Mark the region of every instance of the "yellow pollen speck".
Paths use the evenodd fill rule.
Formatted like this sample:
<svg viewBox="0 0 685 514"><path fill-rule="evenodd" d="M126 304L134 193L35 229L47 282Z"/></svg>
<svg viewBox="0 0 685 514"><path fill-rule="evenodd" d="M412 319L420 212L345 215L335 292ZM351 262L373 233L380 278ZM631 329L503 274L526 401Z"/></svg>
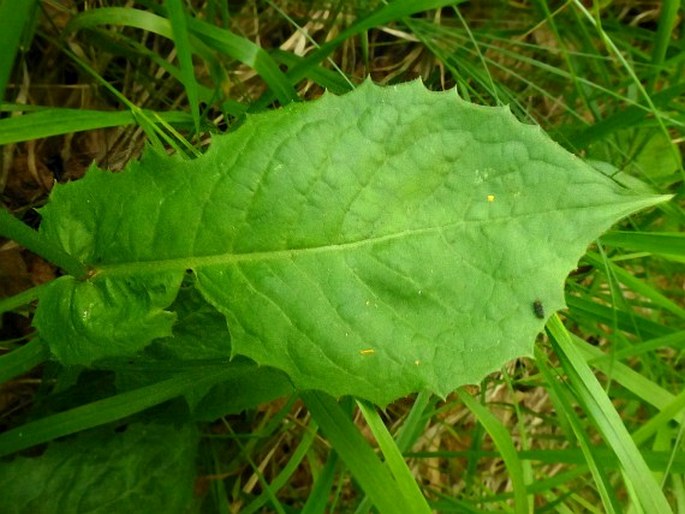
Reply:
<svg viewBox="0 0 685 514"><path fill-rule="evenodd" d="M421 361L420 360L416 360L415 363L416 366L419 366Z"/></svg>
<svg viewBox="0 0 685 514"><path fill-rule="evenodd" d="M493 194L488 194L487 197L487 201L490 202L494 202L495 199L495 195Z"/></svg>
<svg viewBox="0 0 685 514"><path fill-rule="evenodd" d="M363 355L371 355L375 353L375 350L373 349L362 349L364 350L360 350L360 354Z"/></svg>

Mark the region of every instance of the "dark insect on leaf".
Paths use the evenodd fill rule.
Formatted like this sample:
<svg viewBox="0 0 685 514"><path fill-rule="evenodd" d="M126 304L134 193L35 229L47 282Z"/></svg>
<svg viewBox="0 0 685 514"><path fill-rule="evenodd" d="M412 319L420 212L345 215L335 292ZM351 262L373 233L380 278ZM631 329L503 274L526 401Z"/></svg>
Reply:
<svg viewBox="0 0 685 514"><path fill-rule="evenodd" d="M543 306L540 300L535 300L533 303L533 310L535 314L536 317L540 319L544 319L545 315Z"/></svg>

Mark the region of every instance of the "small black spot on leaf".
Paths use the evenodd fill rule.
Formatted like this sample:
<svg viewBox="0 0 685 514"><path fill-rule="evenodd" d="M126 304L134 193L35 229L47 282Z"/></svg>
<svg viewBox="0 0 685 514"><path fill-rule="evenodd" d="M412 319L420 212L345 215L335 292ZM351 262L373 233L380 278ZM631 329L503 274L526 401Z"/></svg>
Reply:
<svg viewBox="0 0 685 514"><path fill-rule="evenodd" d="M543 306L541 301L536 299L533 303L533 310L535 314L536 317L540 319L544 319L545 315Z"/></svg>

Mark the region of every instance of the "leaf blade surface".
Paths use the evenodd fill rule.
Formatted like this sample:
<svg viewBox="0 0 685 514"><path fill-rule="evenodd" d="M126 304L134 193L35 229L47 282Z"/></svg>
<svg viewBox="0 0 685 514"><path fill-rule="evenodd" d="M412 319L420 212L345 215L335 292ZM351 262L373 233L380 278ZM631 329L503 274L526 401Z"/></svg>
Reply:
<svg viewBox="0 0 685 514"><path fill-rule="evenodd" d="M335 396L352 394L383 404L412 391L427 390L444 395L461 384L477 382L508 360L532 353L532 342L544 323L532 307L539 300L547 316L563 307L563 281L591 241L623 216L667 198L628 192L551 141L539 128L519 123L506 108L479 107L459 99L454 91L433 93L417 82L382 89L369 83L342 97L326 95L320 100L250 117L238 131L216 139L207 154L191 162L151 154L118 176L93 171L82 181L57 190L44 212L43 233L98 270L91 282L148 276L154 289L162 287L151 272L164 276L193 269L202 295L228 318L233 352L287 372L297 388L322 390Z"/></svg>

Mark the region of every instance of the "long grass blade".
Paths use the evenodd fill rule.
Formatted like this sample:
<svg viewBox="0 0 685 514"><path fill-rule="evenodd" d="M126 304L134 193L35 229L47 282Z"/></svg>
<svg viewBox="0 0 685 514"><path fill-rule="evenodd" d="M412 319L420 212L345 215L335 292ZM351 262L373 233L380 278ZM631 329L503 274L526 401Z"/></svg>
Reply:
<svg viewBox="0 0 685 514"><path fill-rule="evenodd" d="M379 512L386 514L395 514L400 512L409 514L405 492L393 478L388 468L381 462L355 425L349 418L340 405L332 398L318 392L308 391L302 393L302 397L308 409L321 428L328 440L349 469L359 485L372 500Z"/></svg>
<svg viewBox="0 0 685 514"><path fill-rule="evenodd" d="M5 0L0 3L0 47L2 50L0 53L0 102L5 98L5 91L12 71L16 56L24 30L33 24L33 20L38 2L37 0L26 0L18 1Z"/></svg>
<svg viewBox="0 0 685 514"><path fill-rule="evenodd" d="M275 62L267 52L254 43L227 30L193 18L186 18L187 26L190 34L210 47L235 59L252 68L261 76L277 98L284 105L299 98L290 82L280 70ZM173 30L169 20L152 13L136 9L120 7L110 7L81 12L67 27L64 32L68 34L84 28L107 24L134 27L154 33L173 40L174 36Z"/></svg>
<svg viewBox="0 0 685 514"><path fill-rule="evenodd" d="M253 68L264 80L282 105L298 100L297 94L288 78L281 71L276 63L267 52L254 43L227 30L196 19L189 19L189 28L194 35L208 46L237 60Z"/></svg>
<svg viewBox="0 0 685 514"><path fill-rule="evenodd" d="M188 101L196 132L200 131L199 88L195 75L192 58L192 52L183 3L179 0L166 0L165 3L168 13L169 19L172 29L173 39L176 47L178 60L180 65L181 79L188 97Z"/></svg>
<svg viewBox="0 0 685 514"><path fill-rule="evenodd" d="M181 373L174 377L154 384L81 406L28 423L0 434L0 457L8 455L54 439L124 418L196 389L200 390L227 379L234 373L233 369L222 365L211 367L207 366L194 370Z"/></svg>
<svg viewBox="0 0 685 514"><path fill-rule="evenodd" d="M46 345L38 338L34 338L27 343L15 349L4 355L0 356L0 383L3 383L15 377L26 373L35 367L49 359L50 353Z"/></svg>
<svg viewBox="0 0 685 514"><path fill-rule="evenodd" d="M431 513L430 508L419 488L415 479L407 465L401 452L375 408L359 400L357 403L382 452L388 467L398 485L404 492L408 501L405 507L411 512L419 512Z"/></svg>
<svg viewBox="0 0 685 514"><path fill-rule="evenodd" d="M135 124L139 121L131 111L120 111L114 112L83 109L65 109L55 108L32 112L19 116L0 120L0 145L13 143L81 131ZM193 122L192 117L182 112L169 112L153 113L147 110L147 115L151 117L157 116L166 122L178 125L190 127Z"/></svg>
<svg viewBox="0 0 685 514"><path fill-rule="evenodd" d="M554 315L547 324L557 354L579 401L602 435L605 441L613 450L621 463L626 480L633 489L644 511L665 514L673 512L662 491L610 400L583 358L574 345L570 336L558 317Z"/></svg>
<svg viewBox="0 0 685 514"><path fill-rule="evenodd" d="M563 388L550 366L546 355L536 348L536 361L555 400L554 402L558 413L565 417L571 430L577 441L589 470L593 477L604 508L607 513L621 512L620 506L605 470L606 463L598 459L588 435L579 416L575 412L571 403L567 397L568 393Z"/></svg>
<svg viewBox="0 0 685 514"><path fill-rule="evenodd" d="M488 433L498 449L507 468L513 489L514 501L514 513L519 514L528 514L530 509L524 477L523 466L510 434L498 419L486 408L472 397L464 389L459 389L457 392L462 402L468 407Z"/></svg>

